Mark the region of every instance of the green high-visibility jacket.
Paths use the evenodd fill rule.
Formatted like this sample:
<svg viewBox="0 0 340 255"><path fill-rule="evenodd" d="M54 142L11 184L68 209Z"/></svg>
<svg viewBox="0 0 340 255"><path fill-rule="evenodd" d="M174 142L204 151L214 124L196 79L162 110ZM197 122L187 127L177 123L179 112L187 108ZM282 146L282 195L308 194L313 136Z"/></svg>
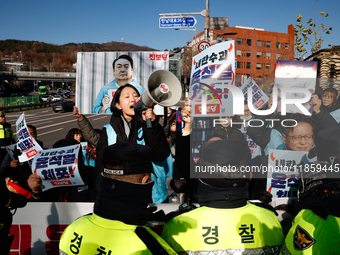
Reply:
<svg viewBox="0 0 340 255"><path fill-rule="evenodd" d="M302 209L294 219L292 226L287 235L283 245L281 254L314 254L331 255L340 254L340 218L330 215L325 219L321 218L310 210L306 209Z"/></svg>
<svg viewBox="0 0 340 255"><path fill-rule="evenodd" d="M12 142L14 139L14 137L12 129L10 124L6 122L2 123L0 123L0 146L6 146L12 144Z"/></svg>
<svg viewBox="0 0 340 255"><path fill-rule="evenodd" d="M206 254L210 251L214 254L279 254L281 246L284 240L284 235L279 221L275 214L271 211L252 204L248 204L242 207L231 209L221 209L205 207L201 207L175 217L172 220L165 224L162 235L163 239L179 254Z"/></svg>
<svg viewBox="0 0 340 255"><path fill-rule="evenodd" d="M101 217L93 213L92 215L83 216L79 218L67 227L61 237L59 247L59 254L72 254L87 255L102 254L113 255L117 254L121 255L128 254L138 254L147 255L152 254L148 248L135 232L136 228L140 226L126 224L120 221L112 220ZM150 229L147 227L141 226L151 234L153 238L151 238L152 242L157 242L170 254L177 254L168 245L165 241Z"/></svg>

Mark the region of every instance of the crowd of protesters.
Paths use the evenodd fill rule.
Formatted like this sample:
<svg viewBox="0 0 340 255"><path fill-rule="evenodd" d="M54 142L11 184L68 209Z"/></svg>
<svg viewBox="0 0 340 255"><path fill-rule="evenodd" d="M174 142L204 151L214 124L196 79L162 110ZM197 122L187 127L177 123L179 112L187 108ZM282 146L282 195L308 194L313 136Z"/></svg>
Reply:
<svg viewBox="0 0 340 255"><path fill-rule="evenodd" d="M191 152L190 141L195 120L191 115L190 102L186 103L180 111L185 126L178 129L176 111L169 108L166 116L156 116L152 108L140 113L134 110L133 106L140 93L134 86L127 84L118 88L110 106L111 121L100 130L94 129L88 119L74 108L73 115L77 119L78 127L72 128L63 139L55 142L54 148L64 147L86 141L88 146L78 154L78 170L85 185L50 189L43 192L40 187L41 177L32 173L29 164L10 159L2 147L13 143L13 133L5 122L5 114L0 112L0 122L3 134L1 152L1 192L5 194L1 207L1 220L8 223L0 230L1 236L0 242L9 244L9 208L25 206L26 202L95 202L94 217L99 216L95 221L114 220L130 225L143 226L149 220L158 220L166 223L161 238L151 231L135 227L133 231L144 242L139 247L155 254L190 254L194 252L223 251L227 254L246 251L250 254L332 254L339 254L340 236L340 173L327 171L313 173L301 171L301 177L296 183L299 187L299 201L294 204L286 204L273 208L271 204L273 198L267 187L267 173L219 173L218 178L191 178L190 169L196 165L208 166L214 165L239 167L253 165L268 165L270 149L303 152L310 158L317 156L317 162L327 169L340 167L340 126L332 113L340 108L337 89L325 89L322 96L313 95L310 104L314 111L310 117L296 112L283 117L277 111L271 116L254 116L245 105L244 115L220 117L221 125L214 127L201 143L198 162L194 162ZM146 206L150 202L157 203L179 202L179 210L161 217L146 213ZM241 125L231 125L232 120L239 123L253 119L264 119L295 120L296 125L278 126L264 125L260 127ZM32 194L27 200L22 199L11 183L15 183ZM112 254L129 254L125 247L105 242L108 249L120 251ZM29 132L43 149L43 144L37 140L37 132L34 126L28 125ZM81 254L93 254L102 246L94 244ZM77 254L67 250L71 244L61 246L61 254ZM78 230L74 225L71 232L65 232L64 239L69 238ZM8 245L0 245L4 255L9 251ZM147 128L145 119L152 119L152 128ZM281 210L287 217L277 217ZM149 239L152 232L152 242L146 242L143 238ZM148 156L141 158L138 151ZM17 149L14 156L21 155ZM119 231L110 234L120 235ZM130 233L126 238L132 238Z"/></svg>

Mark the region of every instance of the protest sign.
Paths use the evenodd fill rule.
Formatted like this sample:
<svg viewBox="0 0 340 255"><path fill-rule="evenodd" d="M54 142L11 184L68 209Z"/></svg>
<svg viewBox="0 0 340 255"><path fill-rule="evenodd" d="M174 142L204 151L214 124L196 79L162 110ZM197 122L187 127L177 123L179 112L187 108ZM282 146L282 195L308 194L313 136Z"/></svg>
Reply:
<svg viewBox="0 0 340 255"><path fill-rule="evenodd" d="M277 110L279 112L281 112L281 90L284 88L290 88L289 92L293 89L296 89L297 93L287 93L286 98L291 99L298 101L306 97L305 93L301 93L301 89L308 90L312 96L315 91L317 71L317 61L298 61L282 60L278 60L276 64L275 73L275 77L274 88L277 88L279 93L278 97ZM301 113L301 112L294 103L289 105L287 105L286 112L294 113L298 112ZM312 114L312 109L310 105L311 98L306 98L305 103L302 105Z"/></svg>
<svg viewBox="0 0 340 255"><path fill-rule="evenodd" d="M81 147L83 152L87 150L86 149L88 144L87 142L81 142L80 145L81 143Z"/></svg>
<svg viewBox="0 0 340 255"><path fill-rule="evenodd" d="M16 122L17 142L17 147L22 153L23 154L18 157L20 163L21 162L25 162L33 158L38 152L42 150L41 146L37 143L35 139L30 134L26 124L24 112L18 119Z"/></svg>
<svg viewBox="0 0 340 255"><path fill-rule="evenodd" d="M268 159L267 186L267 190L272 194L274 199L277 198L285 198L280 202L285 203L289 203L293 201L297 202L297 190L298 192L297 180L300 179L300 173L304 168L305 164L311 163L315 163L317 159L316 157L309 159L307 156L308 152L297 151L283 150L276 150L270 149Z"/></svg>
<svg viewBox="0 0 340 255"><path fill-rule="evenodd" d="M209 48L197 55L193 57L193 63L191 73L191 81L189 89L189 97L192 108L192 116L196 117L204 115L209 116L228 116L233 115L233 96L236 97L227 91L230 91L226 86L234 85L235 79L235 58L234 41L229 41L217 44ZM243 96L242 98L242 106L243 104Z"/></svg>
<svg viewBox="0 0 340 255"><path fill-rule="evenodd" d="M192 129L190 137L190 140L192 152L193 161L194 160L196 164L199 160L200 156L200 150L201 144L208 138L206 137L212 136L214 132L213 129L211 119L207 117L196 117L192 122ZM192 175L191 178L201 178L196 176Z"/></svg>
<svg viewBox="0 0 340 255"><path fill-rule="evenodd" d="M80 147L79 143L75 145L69 146L39 151L39 152L34 158L32 165L32 169L33 173L39 175L42 181L41 186L42 191L57 187L73 186L84 185L79 173L78 166L78 154Z"/></svg>
<svg viewBox="0 0 340 255"><path fill-rule="evenodd" d="M340 122L340 109L337 109L337 110L330 112L330 114L339 124Z"/></svg>
<svg viewBox="0 0 340 255"><path fill-rule="evenodd" d="M244 95L244 100L248 101L248 88L252 88L252 103L255 109L259 109L263 106L268 102L269 98L256 83L250 76L246 81L240 88L242 91Z"/></svg>
<svg viewBox="0 0 340 255"><path fill-rule="evenodd" d="M108 94L110 97L109 105L111 105L112 101L117 90L118 89L108 89Z"/></svg>
<svg viewBox="0 0 340 255"><path fill-rule="evenodd" d="M124 68L122 66L122 70L126 76L130 76L129 83L135 86L136 85L146 88L148 79L151 73L156 70L169 70L169 53L160 51L153 52L149 52L79 52L77 55L77 66L76 89L76 104L81 114L100 113L102 109L104 96L108 107L110 105L116 91L120 85L116 81L123 77L113 71L113 63L120 55L127 55L131 57L133 61L133 65L127 75ZM110 106L103 113L111 113Z"/></svg>
<svg viewBox="0 0 340 255"><path fill-rule="evenodd" d="M182 116L181 111L176 111L176 132L180 130L184 127L184 121ZM170 124L171 126L171 123Z"/></svg>
<svg viewBox="0 0 340 255"><path fill-rule="evenodd" d="M242 126L239 130L241 131L245 138L247 142L251 153L251 157L252 159L258 156L262 156L261 147L254 142L249 136L247 133L247 127L243 125Z"/></svg>
<svg viewBox="0 0 340 255"><path fill-rule="evenodd" d="M15 160L13 152L14 148L15 150L16 144L12 144L7 146L6 145L6 150L12 160Z"/></svg>

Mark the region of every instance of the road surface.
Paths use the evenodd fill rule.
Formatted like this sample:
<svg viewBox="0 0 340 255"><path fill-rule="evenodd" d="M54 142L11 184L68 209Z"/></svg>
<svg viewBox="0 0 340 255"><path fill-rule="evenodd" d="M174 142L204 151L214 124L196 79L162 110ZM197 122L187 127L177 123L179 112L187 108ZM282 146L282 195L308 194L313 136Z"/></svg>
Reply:
<svg viewBox="0 0 340 255"><path fill-rule="evenodd" d="M32 125L36 127L38 136L37 139L42 141L44 145L44 148L53 148L53 144L59 140L64 139L66 135L71 128L78 128L77 120L72 114L72 112L60 113L54 113L51 106L48 108L43 108L18 112L6 113L6 121L11 124L14 133L16 133L16 121L22 113L24 113L27 125ZM102 129L104 125L109 123L111 115L106 114L104 115L92 114L94 115L85 115L89 120L94 128Z"/></svg>

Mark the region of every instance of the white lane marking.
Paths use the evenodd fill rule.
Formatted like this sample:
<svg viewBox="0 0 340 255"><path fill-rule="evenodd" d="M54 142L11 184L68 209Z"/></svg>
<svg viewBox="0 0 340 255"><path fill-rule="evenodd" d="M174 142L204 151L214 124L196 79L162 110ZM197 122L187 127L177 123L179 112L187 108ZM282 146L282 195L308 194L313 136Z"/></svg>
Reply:
<svg viewBox="0 0 340 255"><path fill-rule="evenodd" d="M48 126L38 127L37 130L46 128L56 126L58 126L66 123L75 122L78 120L75 118L74 119L67 121L62 122L53 124ZM97 115L93 115L95 116L90 116L86 118L94 117ZM32 123L31 121L30 123Z"/></svg>
<svg viewBox="0 0 340 255"><path fill-rule="evenodd" d="M63 128L57 129L40 134L39 132L39 136L45 135L51 133L56 132L64 129Z"/></svg>
<svg viewBox="0 0 340 255"><path fill-rule="evenodd" d="M93 119L93 121L99 120L107 117L108 116L104 116L96 119Z"/></svg>
<svg viewBox="0 0 340 255"><path fill-rule="evenodd" d="M47 120L50 120L60 118L64 118L65 116L66 115L61 116L63 115L60 115L56 117L48 118L46 118L40 119L45 116L50 116L50 114L47 115L35 116L40 118L37 120L32 120L34 121L29 120L26 118L26 123L28 122L29 124L39 122L45 121L44 122ZM16 124L12 124L11 126L16 126ZM26 117L26 115L24 116ZM70 116L72 116L71 114Z"/></svg>
<svg viewBox="0 0 340 255"><path fill-rule="evenodd" d="M6 113L6 119L9 118L14 117L12 118L16 117L14 118L18 118L23 114L17 115L7 115ZM38 115L36 114L25 114L26 118L28 115L29 117Z"/></svg>
<svg viewBox="0 0 340 255"><path fill-rule="evenodd" d="M50 120L60 118L65 118L63 117L70 115L68 116L72 116L72 114L62 115L56 116L58 117L47 118L41 119L41 117L46 116L50 116L50 114L48 115L36 116L40 118L39 120L33 120L35 121L28 120L26 117L26 123L31 124L31 123L44 122L47 120ZM93 118L98 116L98 114L93 114L95 115L86 116L89 120L89 118ZM58 125L64 123L66 123L71 122L69 121L67 122L62 122L58 124L55 125ZM15 123L10 126L16 127L16 124ZM74 122L75 121L78 119L74 118Z"/></svg>

